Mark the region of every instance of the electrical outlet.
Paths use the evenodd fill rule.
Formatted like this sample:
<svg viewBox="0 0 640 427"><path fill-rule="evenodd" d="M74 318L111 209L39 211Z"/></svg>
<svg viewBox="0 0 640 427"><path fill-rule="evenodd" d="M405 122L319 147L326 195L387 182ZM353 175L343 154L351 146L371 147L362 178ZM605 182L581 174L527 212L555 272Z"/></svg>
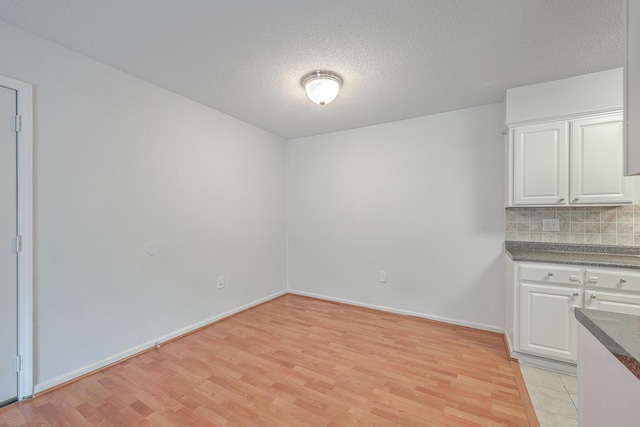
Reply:
<svg viewBox="0 0 640 427"><path fill-rule="evenodd" d="M224 275L222 275L217 278L217 288L220 289L224 288L225 286L225 279Z"/></svg>
<svg viewBox="0 0 640 427"><path fill-rule="evenodd" d="M559 232L559 219L543 219L543 230L541 231Z"/></svg>
<svg viewBox="0 0 640 427"><path fill-rule="evenodd" d="M379 271L379 282L383 283L387 283L387 272L385 271Z"/></svg>

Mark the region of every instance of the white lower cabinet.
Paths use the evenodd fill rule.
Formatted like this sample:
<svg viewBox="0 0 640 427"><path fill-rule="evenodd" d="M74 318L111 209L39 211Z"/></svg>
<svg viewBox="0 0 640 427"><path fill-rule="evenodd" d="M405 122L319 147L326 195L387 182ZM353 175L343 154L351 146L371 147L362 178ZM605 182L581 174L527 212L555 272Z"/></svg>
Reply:
<svg viewBox="0 0 640 427"><path fill-rule="evenodd" d="M581 304L581 288L571 288L554 285L543 285L523 283L520 286L520 351L551 358L558 360L575 363L577 359L576 320L572 310Z"/></svg>
<svg viewBox="0 0 640 427"><path fill-rule="evenodd" d="M584 308L620 313L640 316L640 295L635 295L615 293L599 291L587 290L585 293L585 301Z"/></svg>
<svg viewBox="0 0 640 427"><path fill-rule="evenodd" d="M530 355L561 362L577 363L577 323L574 312L575 308L584 308L628 314L640 315L640 270L608 268L591 268L584 266L561 265L537 263L514 263L515 312L513 330L516 355ZM512 327L508 324L507 331Z"/></svg>

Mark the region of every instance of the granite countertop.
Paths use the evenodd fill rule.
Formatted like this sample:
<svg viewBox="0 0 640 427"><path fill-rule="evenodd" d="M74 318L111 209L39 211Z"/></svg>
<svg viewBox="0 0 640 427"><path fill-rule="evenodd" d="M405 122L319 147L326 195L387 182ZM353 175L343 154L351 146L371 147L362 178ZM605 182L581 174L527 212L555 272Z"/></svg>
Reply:
<svg viewBox="0 0 640 427"><path fill-rule="evenodd" d="M581 309L577 308L575 311L575 318L624 365L640 380L640 316L638 316L587 309Z"/></svg>
<svg viewBox="0 0 640 427"><path fill-rule="evenodd" d="M515 261L567 264L619 268L640 269L640 247L587 245L529 242L505 241L505 252Z"/></svg>

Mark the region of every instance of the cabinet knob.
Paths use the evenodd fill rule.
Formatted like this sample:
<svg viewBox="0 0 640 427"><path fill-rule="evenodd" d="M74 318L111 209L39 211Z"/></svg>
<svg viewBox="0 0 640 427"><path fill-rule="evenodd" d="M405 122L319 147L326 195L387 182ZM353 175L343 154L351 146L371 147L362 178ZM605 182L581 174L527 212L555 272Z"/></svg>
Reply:
<svg viewBox="0 0 640 427"><path fill-rule="evenodd" d="M547 275L548 276L550 277L554 275L553 274L552 272L548 272Z"/></svg>
<svg viewBox="0 0 640 427"><path fill-rule="evenodd" d="M575 202L579 201L579 197L576 197L572 200Z"/></svg>
<svg viewBox="0 0 640 427"><path fill-rule="evenodd" d="M560 199L557 201L562 202L566 199L564 197L560 197L562 198L558 198Z"/></svg>
<svg viewBox="0 0 640 427"><path fill-rule="evenodd" d="M596 299L596 295L590 295L591 300L592 299Z"/></svg>
<svg viewBox="0 0 640 427"><path fill-rule="evenodd" d="M620 283L626 283L626 279L625 278L621 278L620 281Z"/></svg>

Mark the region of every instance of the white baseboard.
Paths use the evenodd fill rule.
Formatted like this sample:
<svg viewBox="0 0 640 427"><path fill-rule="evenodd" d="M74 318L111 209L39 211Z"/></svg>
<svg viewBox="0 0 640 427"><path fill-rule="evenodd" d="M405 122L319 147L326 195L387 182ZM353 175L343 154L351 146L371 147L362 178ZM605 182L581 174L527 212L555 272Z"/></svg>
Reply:
<svg viewBox="0 0 640 427"><path fill-rule="evenodd" d="M207 325L221 320L237 313L281 296L288 292L284 290L249 303L183 328L162 336L158 337L114 355L43 382L34 386L34 392L39 393L46 390L102 368L108 365L115 363L128 357L154 347L156 343L162 343L180 336Z"/></svg>
<svg viewBox="0 0 640 427"><path fill-rule="evenodd" d="M505 331L504 335L505 337L505 342L506 340L508 354L513 358L515 358L514 355L514 347L510 337L508 333Z"/></svg>
<svg viewBox="0 0 640 427"><path fill-rule="evenodd" d="M296 295L306 296L330 301L348 304L398 314L418 317L441 322L461 326L504 334L504 329L495 326L449 318L406 310L398 309L355 301L302 291L289 289L288 293Z"/></svg>
<svg viewBox="0 0 640 427"><path fill-rule="evenodd" d="M148 341L119 353L101 360L40 383L34 385L34 392L39 393L92 372L146 350L154 347L156 343L163 343L202 327L221 320L244 310L271 300L288 293L358 306L397 314L413 316L471 328L500 333L504 333L504 329L493 326L432 315L371 304L307 292L289 289L281 291L194 324Z"/></svg>
<svg viewBox="0 0 640 427"><path fill-rule="evenodd" d="M541 357L514 352L519 364L543 369L565 374L576 376L577 374L577 368L576 364L572 363L557 361Z"/></svg>

